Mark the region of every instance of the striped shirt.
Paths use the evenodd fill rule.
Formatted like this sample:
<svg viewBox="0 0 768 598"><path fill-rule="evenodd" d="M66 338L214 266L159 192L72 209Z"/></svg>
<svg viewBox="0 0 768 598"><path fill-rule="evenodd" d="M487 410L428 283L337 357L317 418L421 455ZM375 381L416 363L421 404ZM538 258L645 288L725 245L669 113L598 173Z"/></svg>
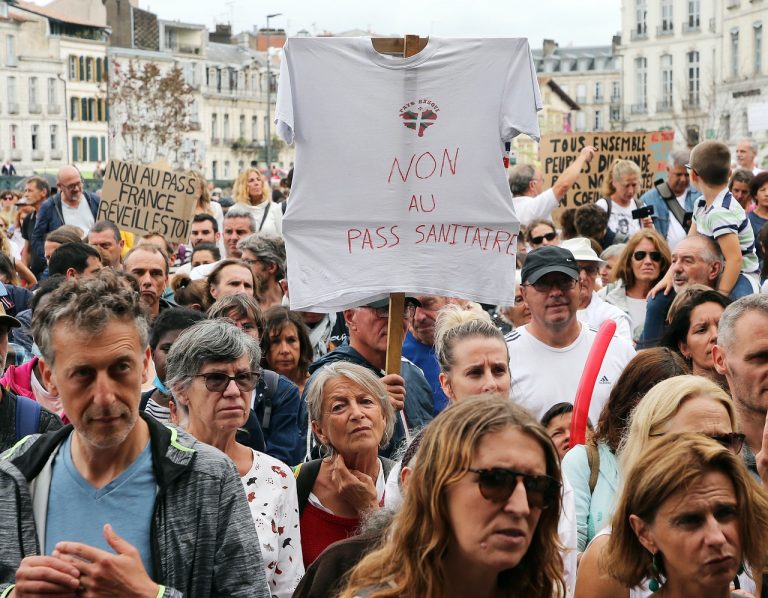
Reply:
<svg viewBox="0 0 768 598"><path fill-rule="evenodd" d="M743 208L733 197L730 191L726 187L718 195L708 208L703 197L698 200L694 211L693 218L699 233L717 240L721 236L732 233L737 234L742 256L741 271L746 274L755 273L760 269L756 253L754 232Z"/></svg>

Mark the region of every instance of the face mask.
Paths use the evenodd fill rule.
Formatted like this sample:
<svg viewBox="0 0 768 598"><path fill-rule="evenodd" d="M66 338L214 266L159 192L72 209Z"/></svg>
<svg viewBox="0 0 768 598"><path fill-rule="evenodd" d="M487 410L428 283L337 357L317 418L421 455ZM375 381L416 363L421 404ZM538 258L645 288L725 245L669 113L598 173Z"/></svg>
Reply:
<svg viewBox="0 0 768 598"><path fill-rule="evenodd" d="M38 345L34 342L31 348L31 351L33 355L41 359L43 358L43 356Z"/></svg>
<svg viewBox="0 0 768 598"><path fill-rule="evenodd" d="M158 391L162 394L167 395L171 395L170 391L162 382L156 374L154 379L153 384Z"/></svg>
<svg viewBox="0 0 768 598"><path fill-rule="evenodd" d="M61 416L63 412L63 408L59 397L48 392L36 377L34 371L32 370L30 379L32 390L35 398L41 406L48 410Z"/></svg>

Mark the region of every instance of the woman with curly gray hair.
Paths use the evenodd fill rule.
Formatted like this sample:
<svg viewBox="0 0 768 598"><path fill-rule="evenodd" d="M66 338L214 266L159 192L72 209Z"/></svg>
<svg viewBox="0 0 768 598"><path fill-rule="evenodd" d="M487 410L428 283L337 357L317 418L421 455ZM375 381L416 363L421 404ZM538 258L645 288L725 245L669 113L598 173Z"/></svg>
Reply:
<svg viewBox="0 0 768 598"><path fill-rule="evenodd" d="M252 392L259 380L261 351L258 342L228 320L218 319L201 321L182 332L167 354L166 384L172 392L179 419L188 432L201 441L216 447L232 459L240 474L260 541L260 547L272 596L287 598L291 596L304 572L298 527L299 523L295 481L288 466L276 459L237 442L235 433L245 425L250 413Z"/></svg>

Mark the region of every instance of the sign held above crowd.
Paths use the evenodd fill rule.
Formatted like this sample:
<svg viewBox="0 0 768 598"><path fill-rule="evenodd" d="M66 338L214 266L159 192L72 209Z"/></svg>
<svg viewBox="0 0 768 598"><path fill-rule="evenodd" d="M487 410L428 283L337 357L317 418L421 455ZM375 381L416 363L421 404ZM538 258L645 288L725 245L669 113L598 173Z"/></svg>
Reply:
<svg viewBox="0 0 768 598"><path fill-rule="evenodd" d="M664 175L667 165L666 160L673 146L674 131L649 132L562 133L543 136L540 145L540 159L545 188L550 188L570 164L576 159L583 148L590 145L597 149L597 153L593 161L585 166L576 182L561 200L561 207L576 207L597 201L603 196L600 190L604 179L611 165L618 159L631 160L638 164L642 172L639 194L651 189L655 180Z"/></svg>
<svg viewBox="0 0 768 598"><path fill-rule="evenodd" d="M109 220L121 229L141 235L159 233L172 243L184 243L188 241L196 203L195 198L198 188L198 179L189 173L179 173L123 161L111 160L106 167L98 216L98 220Z"/></svg>

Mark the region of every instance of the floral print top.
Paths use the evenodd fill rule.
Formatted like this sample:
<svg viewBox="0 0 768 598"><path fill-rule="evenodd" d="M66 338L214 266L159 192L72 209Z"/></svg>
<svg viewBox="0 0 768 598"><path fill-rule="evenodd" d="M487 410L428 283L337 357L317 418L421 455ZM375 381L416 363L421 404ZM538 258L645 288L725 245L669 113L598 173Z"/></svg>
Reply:
<svg viewBox="0 0 768 598"><path fill-rule="evenodd" d="M266 568L266 576L272 596L278 598L290 598L304 573L300 536L298 502L295 478L290 468L280 461L268 455L253 450L253 464L247 474L241 478L260 542L262 558Z"/></svg>

